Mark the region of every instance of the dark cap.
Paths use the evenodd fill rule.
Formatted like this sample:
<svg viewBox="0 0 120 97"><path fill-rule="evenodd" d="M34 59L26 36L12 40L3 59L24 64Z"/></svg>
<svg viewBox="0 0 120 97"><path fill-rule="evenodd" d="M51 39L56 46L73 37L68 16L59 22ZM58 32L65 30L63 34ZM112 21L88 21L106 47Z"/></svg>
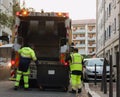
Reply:
<svg viewBox="0 0 120 97"><path fill-rule="evenodd" d="M31 47L31 45L29 44L24 44L24 47Z"/></svg>
<svg viewBox="0 0 120 97"><path fill-rule="evenodd" d="M76 48L74 48L74 52L78 52L78 49Z"/></svg>

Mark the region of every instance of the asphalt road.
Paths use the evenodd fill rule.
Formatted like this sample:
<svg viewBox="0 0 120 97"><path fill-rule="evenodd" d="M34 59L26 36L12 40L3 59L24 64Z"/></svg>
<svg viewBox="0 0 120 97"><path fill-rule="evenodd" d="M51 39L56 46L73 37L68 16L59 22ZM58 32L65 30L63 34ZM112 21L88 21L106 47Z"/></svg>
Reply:
<svg viewBox="0 0 120 97"><path fill-rule="evenodd" d="M22 88L17 91L13 90L14 84L14 82L12 81L0 81L0 97L76 97L76 95L74 94L72 94L68 92L57 91L51 90L40 91L38 88L33 88L29 91L24 91ZM82 97L88 97L86 96L79 96ZM85 93L82 94L87 95Z"/></svg>

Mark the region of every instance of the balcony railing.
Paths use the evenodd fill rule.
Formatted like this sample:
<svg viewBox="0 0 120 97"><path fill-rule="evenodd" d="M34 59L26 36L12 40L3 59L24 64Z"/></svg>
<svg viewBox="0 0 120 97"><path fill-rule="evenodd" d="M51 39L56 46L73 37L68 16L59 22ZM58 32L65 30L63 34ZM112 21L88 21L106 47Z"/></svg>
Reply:
<svg viewBox="0 0 120 97"><path fill-rule="evenodd" d="M77 30L72 32L74 33L72 34L84 33L87 31L85 30Z"/></svg>
<svg viewBox="0 0 120 97"><path fill-rule="evenodd" d="M85 37L77 37L72 40L85 40Z"/></svg>
<svg viewBox="0 0 120 97"><path fill-rule="evenodd" d="M91 44L93 45L88 44L88 47L96 47L96 44Z"/></svg>
<svg viewBox="0 0 120 97"><path fill-rule="evenodd" d="M85 44L76 44L75 47L85 47Z"/></svg>
<svg viewBox="0 0 120 97"><path fill-rule="evenodd" d="M90 40L96 40L96 37L91 37L93 38L88 37L88 40L92 41Z"/></svg>
<svg viewBox="0 0 120 97"><path fill-rule="evenodd" d="M83 54L86 54L85 50L81 50L77 53Z"/></svg>
<svg viewBox="0 0 120 97"><path fill-rule="evenodd" d="M96 29L92 30L90 31L89 29L88 32L89 33L96 33Z"/></svg>
<svg viewBox="0 0 120 97"><path fill-rule="evenodd" d="M88 52L88 55L92 55L95 54L95 51L91 52Z"/></svg>

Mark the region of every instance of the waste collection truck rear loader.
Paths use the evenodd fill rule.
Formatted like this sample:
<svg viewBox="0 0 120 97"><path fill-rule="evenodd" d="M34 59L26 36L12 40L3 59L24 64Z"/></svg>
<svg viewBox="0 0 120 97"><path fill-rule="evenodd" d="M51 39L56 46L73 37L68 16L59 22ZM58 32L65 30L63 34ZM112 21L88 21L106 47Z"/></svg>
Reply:
<svg viewBox="0 0 120 97"><path fill-rule="evenodd" d="M65 90L67 90L69 85L69 68L68 63L65 62L65 58L66 56L69 52L69 47L70 41L69 39L71 31L71 21L68 16L68 13L52 12L31 12L27 10L23 9L19 12L17 12L16 23L16 31L14 44L20 45L29 44L33 46L39 62L39 66L38 64L37 68L34 62L31 62L30 67L31 75L30 73L30 77L31 83L33 80L36 81L39 88L42 89L46 87L57 87L62 88Z"/></svg>

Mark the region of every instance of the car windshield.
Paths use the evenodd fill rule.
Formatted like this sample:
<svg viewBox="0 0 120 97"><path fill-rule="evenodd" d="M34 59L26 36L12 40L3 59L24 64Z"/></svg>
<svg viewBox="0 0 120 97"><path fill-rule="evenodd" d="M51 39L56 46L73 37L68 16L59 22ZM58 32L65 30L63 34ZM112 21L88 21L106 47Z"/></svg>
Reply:
<svg viewBox="0 0 120 97"><path fill-rule="evenodd" d="M88 61L88 66L94 66L96 64L98 66L103 66L104 60L102 59L92 59Z"/></svg>

